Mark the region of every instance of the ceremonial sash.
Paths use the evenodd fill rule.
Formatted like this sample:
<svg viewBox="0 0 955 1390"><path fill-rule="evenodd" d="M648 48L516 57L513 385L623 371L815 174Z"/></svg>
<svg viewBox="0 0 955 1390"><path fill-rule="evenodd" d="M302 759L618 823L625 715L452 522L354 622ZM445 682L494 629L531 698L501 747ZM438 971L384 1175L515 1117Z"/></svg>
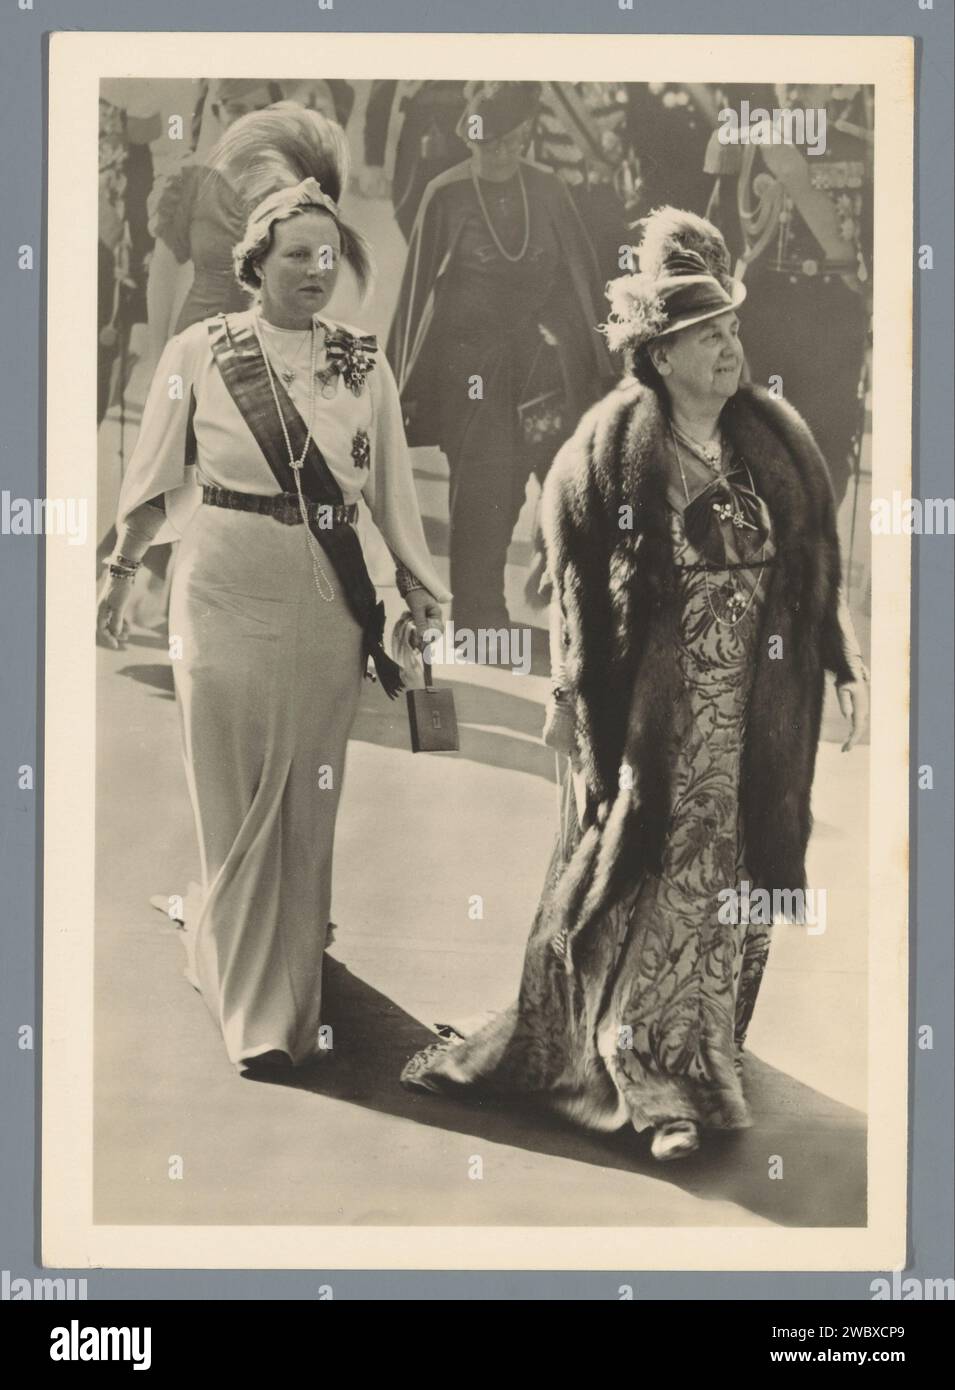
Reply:
<svg viewBox="0 0 955 1390"><path fill-rule="evenodd" d="M268 463L282 492L297 495L296 483L269 378L256 333L250 323L237 321L239 316L221 314L209 323L210 346L224 384ZM386 655L383 646L385 611L370 579L357 532L349 525L322 527L317 516L310 511L309 528L336 572L351 611L362 628L365 653L371 656L385 692L394 699L402 688L401 668ZM310 440L300 473L301 489L308 502L335 507L343 506L343 494L314 439ZM277 375L272 376L294 457L301 458L308 428Z"/></svg>

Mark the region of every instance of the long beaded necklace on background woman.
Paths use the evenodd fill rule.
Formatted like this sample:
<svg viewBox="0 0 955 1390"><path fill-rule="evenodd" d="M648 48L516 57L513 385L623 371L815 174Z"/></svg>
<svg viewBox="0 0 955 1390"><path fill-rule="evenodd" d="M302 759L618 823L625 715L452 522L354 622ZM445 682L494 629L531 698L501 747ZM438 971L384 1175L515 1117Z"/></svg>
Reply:
<svg viewBox="0 0 955 1390"><path fill-rule="evenodd" d="M512 263L517 263L523 260L528 248L530 236L530 218L528 198L521 168L518 166L517 175L522 197L524 224L523 240L520 251L515 254L507 251L503 245L492 223L480 186L480 181L476 171L472 166L471 175L481 212L488 231L497 249L503 258Z"/></svg>

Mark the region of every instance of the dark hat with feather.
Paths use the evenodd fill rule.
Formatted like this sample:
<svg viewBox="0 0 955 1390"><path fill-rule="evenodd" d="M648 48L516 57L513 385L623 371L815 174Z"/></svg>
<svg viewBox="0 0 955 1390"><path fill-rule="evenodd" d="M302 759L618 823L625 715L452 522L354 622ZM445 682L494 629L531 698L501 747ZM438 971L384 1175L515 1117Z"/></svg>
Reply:
<svg viewBox="0 0 955 1390"><path fill-rule="evenodd" d="M684 210L664 205L642 221L643 237L638 250L640 272L610 280L606 292L612 308L606 324L600 326L612 350L637 349L649 342L739 307L747 295L744 284L731 276L728 247L718 229L706 219Z"/></svg>

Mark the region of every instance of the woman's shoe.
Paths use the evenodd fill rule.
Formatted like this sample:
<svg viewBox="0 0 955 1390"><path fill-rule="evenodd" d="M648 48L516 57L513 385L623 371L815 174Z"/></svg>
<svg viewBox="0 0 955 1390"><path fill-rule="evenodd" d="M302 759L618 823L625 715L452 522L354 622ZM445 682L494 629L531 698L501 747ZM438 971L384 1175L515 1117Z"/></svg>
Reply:
<svg viewBox="0 0 955 1390"><path fill-rule="evenodd" d="M700 1148L700 1135L699 1126L692 1120L675 1120L656 1126L651 1146L651 1154L657 1161L667 1161L687 1156Z"/></svg>
<svg viewBox="0 0 955 1390"><path fill-rule="evenodd" d="M432 1066L449 1051L450 1042L440 1041L429 1045L414 1055L405 1066L400 1075L400 1082L407 1089L440 1093L442 1086L430 1073Z"/></svg>

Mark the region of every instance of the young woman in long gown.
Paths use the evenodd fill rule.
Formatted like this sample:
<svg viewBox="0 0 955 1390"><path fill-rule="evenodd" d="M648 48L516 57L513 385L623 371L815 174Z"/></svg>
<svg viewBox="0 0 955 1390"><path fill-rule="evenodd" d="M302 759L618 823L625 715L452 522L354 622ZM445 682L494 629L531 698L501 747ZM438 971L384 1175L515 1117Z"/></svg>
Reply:
<svg viewBox="0 0 955 1390"><path fill-rule="evenodd" d="M329 152L321 184L314 177L274 195L255 208L235 257L238 278L257 295L253 309L201 321L170 341L157 368L118 507L118 539L97 620L101 641L114 648L126 640L125 612L135 568L189 493L202 486L202 501L185 526L172 588L170 633L184 757L199 839L204 902L194 932L194 979L220 1029L235 1064L305 1064L321 1054L321 976L330 905L332 853L347 743L369 657L390 696L400 689L400 672L382 651L383 606L377 603L353 523L362 496L395 557L400 583L419 632L439 626L448 596L426 548L393 375L374 339L321 315L344 259L366 280L370 266L363 241L343 221L336 201L344 184L345 148L338 128L312 112Z"/></svg>

